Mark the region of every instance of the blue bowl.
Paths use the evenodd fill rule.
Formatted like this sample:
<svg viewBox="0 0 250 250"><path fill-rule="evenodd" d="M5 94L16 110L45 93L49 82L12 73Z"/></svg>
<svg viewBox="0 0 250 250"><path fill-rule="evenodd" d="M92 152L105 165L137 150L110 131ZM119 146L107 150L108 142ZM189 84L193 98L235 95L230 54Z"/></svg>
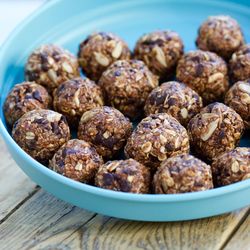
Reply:
<svg viewBox="0 0 250 250"><path fill-rule="evenodd" d="M22 150L11 137L7 129L2 109L6 96L15 83L21 82L24 78L24 65L30 52L35 48L44 43L55 43L61 45L76 54L79 43L92 31L111 31L126 39L132 49L138 37L144 33L158 29L171 29L177 31L184 40L186 51L195 49L194 41L198 28L202 21L210 15L227 14L237 19L242 27L248 42L250 41L250 8L248 0L242 1L201 1L195 0L185 1L167 0L121 1L109 0L103 1L99 0L85 1L58 1L49 2L22 23L12 34L0 50L0 87L1 91L0 96L1 111L0 131L9 150L16 162L30 178L49 192L58 197L79 207L109 216L135 220L150 221L173 221L194 219L221 214L243 207L250 204L250 179L235 184L207 191L183 194L163 195L144 195L116 192L102 189L77 182L60 175L50 170L33 159ZM244 146L250 145L250 137L246 136L242 142Z"/></svg>

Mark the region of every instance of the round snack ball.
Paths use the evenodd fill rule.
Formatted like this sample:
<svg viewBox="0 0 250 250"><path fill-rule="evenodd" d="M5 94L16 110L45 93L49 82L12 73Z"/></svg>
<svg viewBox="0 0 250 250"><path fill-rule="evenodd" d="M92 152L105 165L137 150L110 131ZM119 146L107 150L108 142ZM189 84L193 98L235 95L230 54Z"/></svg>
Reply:
<svg viewBox="0 0 250 250"><path fill-rule="evenodd" d="M137 42L134 52L134 57L145 62L145 63L153 73L159 76L161 80L167 79L173 75L178 61L183 53L183 43L181 39L177 33L172 31L166 30L168 31L158 31L143 35Z"/></svg>
<svg viewBox="0 0 250 250"><path fill-rule="evenodd" d="M170 157L181 154L189 152L189 140L186 129L173 117L165 113L161 113L157 114L153 114L145 118L139 123L137 127L129 138L125 147L125 154L127 158L132 158L138 161L148 167L154 170L160 165L160 163Z"/></svg>
<svg viewBox="0 0 250 250"><path fill-rule="evenodd" d="M188 129L190 141L191 145L196 153L202 157L206 158L208 160L212 160L219 155L234 148L239 142L244 130L244 124L242 118L232 109L221 103L216 102L209 105L202 109L201 112L191 119L188 125Z"/></svg>
<svg viewBox="0 0 250 250"><path fill-rule="evenodd" d="M46 87L50 93L51 91L57 87L63 82L69 79L75 78L75 77L79 76L78 63L77 58L68 51L61 48L55 45L50 44L46 45L43 45L35 50L29 57L25 67L25 75L27 80L33 81Z"/></svg>
<svg viewBox="0 0 250 250"><path fill-rule="evenodd" d="M104 104L104 98L102 93L101 88L92 81L86 78L87 79L78 78L74 78L63 83L55 90L53 95L54 97L53 104L56 111L65 115L70 125L76 128L83 113L93 108L103 106Z"/></svg>
<svg viewBox="0 0 250 250"><path fill-rule="evenodd" d="M246 81L240 81L236 83L230 88L225 97L225 104L232 108L233 109L240 115L244 122L245 126L245 128L250 129L250 80Z"/></svg>
<svg viewBox="0 0 250 250"><path fill-rule="evenodd" d="M202 50L214 52L225 59L229 59L234 52L244 43L244 37L240 27L237 21L229 16L217 15L219 16L210 16L200 27L198 32L198 36L196 42L197 47Z"/></svg>
<svg viewBox="0 0 250 250"><path fill-rule="evenodd" d="M85 112L81 118L78 129L78 138L84 140L88 142L96 148L97 152L105 158L112 158L125 144L127 139L130 135L132 131L132 125L128 119L122 113L115 109L111 107L103 106L105 107L101 107L95 108L89 111Z"/></svg>
<svg viewBox="0 0 250 250"><path fill-rule="evenodd" d="M49 160L53 157L54 153L66 142L70 139L70 131L66 120L63 115L53 111L42 109L31 111L23 115L13 126L12 135L14 139L24 151L37 160L42 163L47 164Z"/></svg>
<svg viewBox="0 0 250 250"><path fill-rule="evenodd" d="M212 165L212 169L213 175L217 185L220 186L228 185L237 182L250 178L250 148L238 147L234 149L221 155L213 161Z"/></svg>
<svg viewBox="0 0 250 250"><path fill-rule="evenodd" d="M100 167L97 173L95 178L95 182L96 186L107 189L117 191L133 193L148 193L150 184L150 171L143 165L133 159L126 159L128 160L110 161Z"/></svg>
<svg viewBox="0 0 250 250"><path fill-rule="evenodd" d="M97 33L94 33L87 37L87 39L83 41L80 45L78 55L80 65L83 71L90 79L97 80L101 77L102 73L114 62L117 60L126 59L130 59L130 51L127 44L119 37L114 34L105 32L101 32Z"/></svg>
<svg viewBox="0 0 250 250"><path fill-rule="evenodd" d="M205 163L191 155L185 154L173 157L172 157L163 162L156 172L154 176L153 182L154 190L156 194L170 194L181 193L194 192L207 190L213 188L213 182L212 178L211 167Z"/></svg>
<svg viewBox="0 0 250 250"><path fill-rule="evenodd" d="M42 109L48 109L51 103L51 98L46 89L40 85L33 82L22 82L22 83L15 85L8 95L5 101L4 106L4 112L7 123L11 126L23 115L28 112L32 110L41 108Z"/></svg>
<svg viewBox="0 0 250 250"><path fill-rule="evenodd" d="M101 86L105 93L109 102L109 104L121 111L125 115L132 119L136 119L142 115L142 111L146 100L149 94L154 88L158 86L158 77L154 75L150 72L148 68L142 61L136 60L120 60L111 65L103 74L99 81L100 86Z"/></svg>
<svg viewBox="0 0 250 250"><path fill-rule="evenodd" d="M56 172L77 181L88 183L92 181L98 169L103 163L101 156L99 156L95 149L96 148L91 147L90 144L84 141L76 139L72 139L63 145L55 154L50 162L49 167Z"/></svg>
<svg viewBox="0 0 250 250"><path fill-rule="evenodd" d="M243 81L246 80L250 79L250 44L245 44L247 45L242 46L238 51L233 54L231 59L229 62L229 69L230 75L234 83L235 82L241 80Z"/></svg>
<svg viewBox="0 0 250 250"><path fill-rule="evenodd" d="M191 51L186 54L182 58L179 62L177 68L177 79L181 82L186 84L197 92L203 99L204 103L210 103L219 100L223 99L225 94L229 87L227 66L223 59L218 56L214 53L205 51L198 50L196 51Z"/></svg>
<svg viewBox="0 0 250 250"><path fill-rule="evenodd" d="M184 84L179 82L171 81L172 82L167 82L156 88L150 93L147 99L144 109L147 116L151 114L162 113L167 113L175 118L184 126L186 126L190 119L195 115L200 112L200 111L203 106L201 97L193 90Z"/></svg>

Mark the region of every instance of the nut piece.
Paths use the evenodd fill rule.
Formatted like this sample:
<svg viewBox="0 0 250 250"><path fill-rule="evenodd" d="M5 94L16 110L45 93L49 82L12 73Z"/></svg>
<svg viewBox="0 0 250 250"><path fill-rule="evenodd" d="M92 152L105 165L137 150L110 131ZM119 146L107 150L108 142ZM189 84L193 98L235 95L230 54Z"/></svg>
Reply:
<svg viewBox="0 0 250 250"><path fill-rule="evenodd" d="M146 115L160 113L167 113L175 118L184 126L186 126L191 118L195 115L200 112L200 111L203 106L201 97L194 91L188 87L184 84L172 81L171 82L167 82L156 88L150 93L148 97L144 108Z"/></svg>
<svg viewBox="0 0 250 250"><path fill-rule="evenodd" d="M245 81L249 79L250 79L250 44L246 44L246 45L241 46L238 51L237 51L233 54L231 59L229 62L229 72L233 82L240 81Z"/></svg>
<svg viewBox="0 0 250 250"><path fill-rule="evenodd" d="M240 115L244 122L245 126L246 129L250 129L250 80L246 81L240 81L236 83L230 88L225 97L225 103L230 107L233 109Z"/></svg>
<svg viewBox="0 0 250 250"><path fill-rule="evenodd" d="M192 156L187 154L182 154L184 155L175 156L168 159L161 164L154 176L153 183L155 193L160 194L166 194L183 193L201 191L207 190L213 188L213 183L212 178L211 167L200 160Z"/></svg>
<svg viewBox="0 0 250 250"><path fill-rule="evenodd" d="M215 158L212 164L212 170L215 182L216 182L217 186L222 186L227 185L244 180L250 178L250 148L240 147L238 147L230 151L220 155L218 158Z"/></svg>
<svg viewBox="0 0 250 250"><path fill-rule="evenodd" d="M80 45L78 55L80 65L83 71L90 79L95 80L99 80L103 72L114 62L119 59L130 59L130 51L127 44L120 38L114 34L110 33L102 32L94 33L87 37Z"/></svg>
<svg viewBox="0 0 250 250"><path fill-rule="evenodd" d="M148 169L143 165L136 161L132 159L127 159L129 160L110 161L100 167L96 175L95 182L96 186L107 189L117 191L133 193L148 193L150 184L150 173Z"/></svg>
<svg viewBox="0 0 250 250"><path fill-rule="evenodd" d="M7 123L12 127L15 122L23 115L28 112L35 109L45 109L50 107L51 103L51 98L46 89L40 85L33 82L24 82L15 85L8 95L5 101L4 106L4 112Z"/></svg>
<svg viewBox="0 0 250 250"><path fill-rule="evenodd" d="M66 142L70 139L70 131L66 120L64 116L56 112L49 110L40 109L36 110L30 111L23 115L13 126L12 135L14 139L21 148L32 157L44 164L47 164L49 160L53 157L54 153Z"/></svg>
<svg viewBox="0 0 250 250"><path fill-rule="evenodd" d="M127 139L130 135L132 131L132 125L129 121L122 113L117 110L113 108L104 106L105 107L98 107L84 113L79 124L78 133L78 138L86 141L96 148L97 152L105 158L111 158L118 153L121 148L125 145Z"/></svg>
<svg viewBox="0 0 250 250"><path fill-rule="evenodd" d="M165 113L161 113L157 114L153 114L147 117L141 121L128 140L125 149L125 154L127 158L131 157L148 167L154 170L160 165L160 163L170 157L181 154L189 152L189 141L186 129L173 117Z"/></svg>
<svg viewBox="0 0 250 250"><path fill-rule="evenodd" d="M94 148L90 146L87 142L80 140L74 139L70 140L59 149L55 154L50 162L49 167L56 172L72 179L78 181L86 183L90 183L94 178L95 174L99 168L103 163L101 156L99 156Z"/></svg>
<svg viewBox="0 0 250 250"><path fill-rule="evenodd" d="M214 53L206 51L196 50L198 51L191 51L186 54L182 58L179 62L177 67L177 71L176 75L178 80L186 84L195 91L200 94L206 104L223 99L225 94L229 87L227 66L224 60Z"/></svg>
<svg viewBox="0 0 250 250"><path fill-rule="evenodd" d="M226 60L230 59L231 55L244 43L244 39L243 34L239 25L236 20L228 16L218 15L220 16L210 16L201 26L198 31L198 36L196 41L196 45L202 50L215 52Z"/></svg>
<svg viewBox="0 0 250 250"><path fill-rule="evenodd" d="M25 67L25 73L26 79L30 81L34 81L39 84L44 85L50 93L63 82L76 77L79 76L78 63L77 58L68 51L61 48L55 45L47 44L49 45L43 45L35 50L29 57Z"/></svg>
<svg viewBox="0 0 250 250"><path fill-rule="evenodd" d="M104 98L100 87L95 84L95 83L87 78L84 79L80 78L74 78L76 79L69 80L61 84L53 93L54 99L53 101L54 109L65 116L67 120L72 127L77 127L80 119L83 113L96 107L100 107L104 105Z"/></svg>
<svg viewBox="0 0 250 250"><path fill-rule="evenodd" d="M107 97L109 104L114 107L121 111L124 115L129 117L132 119L136 119L142 115L141 111L149 94L154 88L158 86L158 77L152 74L142 61L134 60L119 60L112 64L103 74L99 81L99 84L103 90Z"/></svg>
<svg viewBox="0 0 250 250"><path fill-rule="evenodd" d="M144 61L145 63L153 73L159 76L161 81L165 80L169 78L174 74L177 63L183 53L183 43L181 39L178 34L172 31L167 30L165 31L157 31L144 35L137 41L134 53L135 58L139 59Z"/></svg>
<svg viewBox="0 0 250 250"><path fill-rule="evenodd" d="M244 130L244 126L243 121L239 115L232 109L221 103L214 103L207 106L201 110L201 112L191 119L187 127L189 135L191 145L196 154L208 160L212 160L219 155L236 147L237 146L242 135Z"/></svg>

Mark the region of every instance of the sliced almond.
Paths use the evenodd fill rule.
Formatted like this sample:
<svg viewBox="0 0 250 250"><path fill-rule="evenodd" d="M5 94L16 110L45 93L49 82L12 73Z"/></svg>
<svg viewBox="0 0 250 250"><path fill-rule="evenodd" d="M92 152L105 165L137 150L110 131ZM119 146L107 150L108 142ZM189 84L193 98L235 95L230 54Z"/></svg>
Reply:
<svg viewBox="0 0 250 250"><path fill-rule="evenodd" d="M48 76L52 82L56 83L57 81L57 75L55 71L51 69L49 69L47 73L48 75Z"/></svg>
<svg viewBox="0 0 250 250"><path fill-rule="evenodd" d="M121 42L118 42L112 52L112 57L117 59L118 58L119 58L122 52L123 47Z"/></svg>
<svg viewBox="0 0 250 250"><path fill-rule="evenodd" d="M144 143L141 147L144 153L149 153L151 151L152 147L152 143L148 141L149 142Z"/></svg>
<svg viewBox="0 0 250 250"><path fill-rule="evenodd" d="M74 99L73 97L76 107L80 107L80 103L79 99L80 89L79 89L75 92L74 97Z"/></svg>
<svg viewBox="0 0 250 250"><path fill-rule="evenodd" d="M95 58L98 63L103 66L108 66L110 62L109 61L109 60L106 56L101 53L97 52L94 52Z"/></svg>
<svg viewBox="0 0 250 250"><path fill-rule="evenodd" d="M112 171L116 169L119 165L119 162L114 162L108 167L108 171Z"/></svg>
<svg viewBox="0 0 250 250"><path fill-rule="evenodd" d="M218 125L219 121L219 119L218 119L214 121L212 121L209 125L208 123L208 127L206 133L205 133L201 135L201 139L204 141L207 141L212 135L215 131Z"/></svg>
<svg viewBox="0 0 250 250"><path fill-rule="evenodd" d="M231 169L233 173L237 173L240 169L238 161L234 161L231 166Z"/></svg>
<svg viewBox="0 0 250 250"><path fill-rule="evenodd" d="M244 83L240 83L239 86L238 86L241 91L246 93L250 94L250 85Z"/></svg>
<svg viewBox="0 0 250 250"><path fill-rule="evenodd" d="M208 78L208 83L211 83L224 78L224 74L223 74L219 72L217 73L216 73L212 75Z"/></svg>
<svg viewBox="0 0 250 250"><path fill-rule="evenodd" d="M188 110L186 108L182 108L181 111L181 115L185 120L188 116Z"/></svg>
<svg viewBox="0 0 250 250"><path fill-rule="evenodd" d="M158 46L157 46L153 48L153 50L156 54L156 58L157 60L162 66L167 67L166 58L164 53L162 49Z"/></svg>
<svg viewBox="0 0 250 250"><path fill-rule="evenodd" d="M73 73L73 69L71 65L69 63L65 62L63 62L62 65L63 70L68 73Z"/></svg>
<svg viewBox="0 0 250 250"><path fill-rule="evenodd" d="M95 113L97 112L94 112L90 110L91 111L87 111L82 115L81 120L81 122L84 123L88 121L97 114Z"/></svg>

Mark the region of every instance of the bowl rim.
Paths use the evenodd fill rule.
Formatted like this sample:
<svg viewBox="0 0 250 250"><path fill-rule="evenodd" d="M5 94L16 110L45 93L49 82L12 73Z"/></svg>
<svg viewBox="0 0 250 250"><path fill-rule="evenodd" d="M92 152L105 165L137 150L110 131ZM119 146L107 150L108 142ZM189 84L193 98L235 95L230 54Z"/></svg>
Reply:
<svg viewBox="0 0 250 250"><path fill-rule="evenodd" d="M59 182L70 187L71 188L80 190L84 192L103 197L128 201L141 202L156 203L167 203L187 201L199 200L217 197L228 194L240 191L246 189L250 187L250 179L242 181L236 183L221 187L208 190L189 193L171 194L138 194L121 192L104 189L79 182L73 180L67 177L61 175L48 168L37 161L30 156L22 149L19 146L14 140L8 132L0 116L0 132L7 146L12 148L18 155L26 161L39 172L40 172L47 177ZM4 56L4 52L15 38L30 21L40 15L52 6L56 5L62 0L56 0L42 4L42 6L26 18L17 26L12 31L0 48L0 61L2 61L2 57Z"/></svg>

